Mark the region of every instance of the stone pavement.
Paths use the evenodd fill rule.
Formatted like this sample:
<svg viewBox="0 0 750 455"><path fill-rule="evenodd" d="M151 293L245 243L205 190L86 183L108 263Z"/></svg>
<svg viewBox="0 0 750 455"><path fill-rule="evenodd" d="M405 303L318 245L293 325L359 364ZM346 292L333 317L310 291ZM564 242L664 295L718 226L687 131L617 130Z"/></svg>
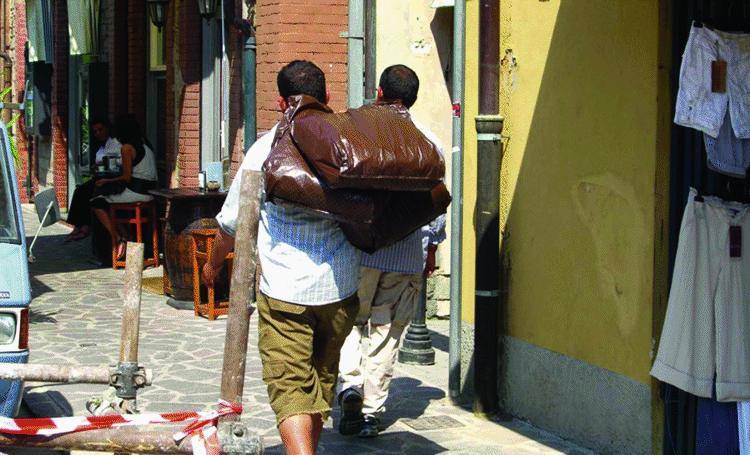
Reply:
<svg viewBox="0 0 750 455"><path fill-rule="evenodd" d="M591 453L521 421L494 422L478 418L468 411L451 405L447 397L447 321L429 321L437 351L437 365L429 367L397 366L385 422L388 428L378 439L369 440L340 436L328 420L320 445L320 454L367 454L371 453L406 454L464 453L475 454ZM33 293L30 317L31 362L54 364L113 364L118 356L124 272L94 266L89 239L64 245L63 238L71 229L59 223L44 229L35 247L36 262L30 265ZM147 413L211 408L218 399L226 320L211 321L194 317L192 311L177 310L165 304L165 297L144 292L142 300L140 352L140 363L154 370L154 385L139 392L139 407ZM252 320L245 387L243 421L263 436L268 454L283 453L261 375L261 366L257 349L257 319L254 315ZM27 383L25 404L31 413L41 416L86 414L84 403L89 397L102 394L106 388L98 385L63 385ZM39 223L31 206L24 206L27 235L32 235ZM160 268L144 272L146 276L161 275Z"/></svg>

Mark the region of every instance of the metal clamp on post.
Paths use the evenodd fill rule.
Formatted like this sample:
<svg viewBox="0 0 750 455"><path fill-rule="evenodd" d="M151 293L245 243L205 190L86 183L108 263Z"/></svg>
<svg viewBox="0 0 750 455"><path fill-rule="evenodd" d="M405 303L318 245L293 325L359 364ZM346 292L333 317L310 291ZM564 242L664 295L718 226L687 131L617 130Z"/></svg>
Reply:
<svg viewBox="0 0 750 455"><path fill-rule="evenodd" d="M259 454L263 453L263 448L262 439L239 422L220 422L218 430L218 435L222 455L246 455Z"/></svg>
<svg viewBox="0 0 750 455"><path fill-rule="evenodd" d="M151 382L148 373L145 368L139 366L133 362L121 362L111 370L109 386L115 388L117 397L123 399L135 399L137 395L137 389L144 387Z"/></svg>

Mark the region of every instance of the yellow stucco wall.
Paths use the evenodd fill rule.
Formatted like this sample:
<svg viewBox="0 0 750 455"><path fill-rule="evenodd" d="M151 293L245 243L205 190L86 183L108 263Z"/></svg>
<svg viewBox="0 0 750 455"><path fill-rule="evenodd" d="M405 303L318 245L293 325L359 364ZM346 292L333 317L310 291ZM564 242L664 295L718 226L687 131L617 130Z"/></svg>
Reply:
<svg viewBox="0 0 750 455"><path fill-rule="evenodd" d="M376 69L378 78L383 69L394 64L405 64L414 70L420 79L420 88L417 102L410 110L415 119L428 128L437 136L446 155L446 175L450 177L450 155L452 136L452 114L449 81L451 74L451 56L453 13L452 8L431 9L429 1L379 0L376 4L376 37ZM448 273L450 264L450 241L441 244L437 254L441 273Z"/></svg>
<svg viewBox="0 0 750 455"><path fill-rule="evenodd" d="M658 153L659 29L659 2L648 0L505 0L501 2L501 53L505 57L501 77L501 109L505 119L505 153L501 178L501 220L508 234L504 243L510 262L508 329L511 336L625 375L648 385L651 350L654 254L655 179ZM474 253L473 222L476 180L474 117L477 111L478 0L468 0L467 5L465 135L463 315L466 320L473 320Z"/></svg>

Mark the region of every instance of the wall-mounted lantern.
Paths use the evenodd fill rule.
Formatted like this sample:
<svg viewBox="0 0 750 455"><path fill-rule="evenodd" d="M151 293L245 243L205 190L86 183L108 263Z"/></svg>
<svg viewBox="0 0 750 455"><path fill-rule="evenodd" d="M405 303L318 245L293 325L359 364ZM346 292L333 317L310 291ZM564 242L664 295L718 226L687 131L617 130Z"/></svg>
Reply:
<svg viewBox="0 0 750 455"><path fill-rule="evenodd" d="M166 24L166 16L169 0L147 0L148 7L151 20L154 25L160 29Z"/></svg>
<svg viewBox="0 0 750 455"><path fill-rule="evenodd" d="M216 0L198 0L199 12L201 16L205 19L209 19L214 18L217 12L218 1Z"/></svg>

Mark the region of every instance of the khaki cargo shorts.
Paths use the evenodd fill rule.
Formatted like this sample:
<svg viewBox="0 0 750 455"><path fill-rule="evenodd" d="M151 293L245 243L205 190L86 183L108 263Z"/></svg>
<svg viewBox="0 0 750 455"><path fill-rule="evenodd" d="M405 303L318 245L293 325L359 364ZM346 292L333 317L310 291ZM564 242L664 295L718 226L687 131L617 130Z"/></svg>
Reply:
<svg viewBox="0 0 750 455"><path fill-rule="evenodd" d="M258 345L263 367L263 379L267 386L270 403L279 424L289 417L302 414L320 414L324 420L329 416L334 396L341 346L351 330L359 308L359 302L356 294L342 301L320 306L303 306L280 301L259 293L257 305L259 317L259 336Z"/></svg>

